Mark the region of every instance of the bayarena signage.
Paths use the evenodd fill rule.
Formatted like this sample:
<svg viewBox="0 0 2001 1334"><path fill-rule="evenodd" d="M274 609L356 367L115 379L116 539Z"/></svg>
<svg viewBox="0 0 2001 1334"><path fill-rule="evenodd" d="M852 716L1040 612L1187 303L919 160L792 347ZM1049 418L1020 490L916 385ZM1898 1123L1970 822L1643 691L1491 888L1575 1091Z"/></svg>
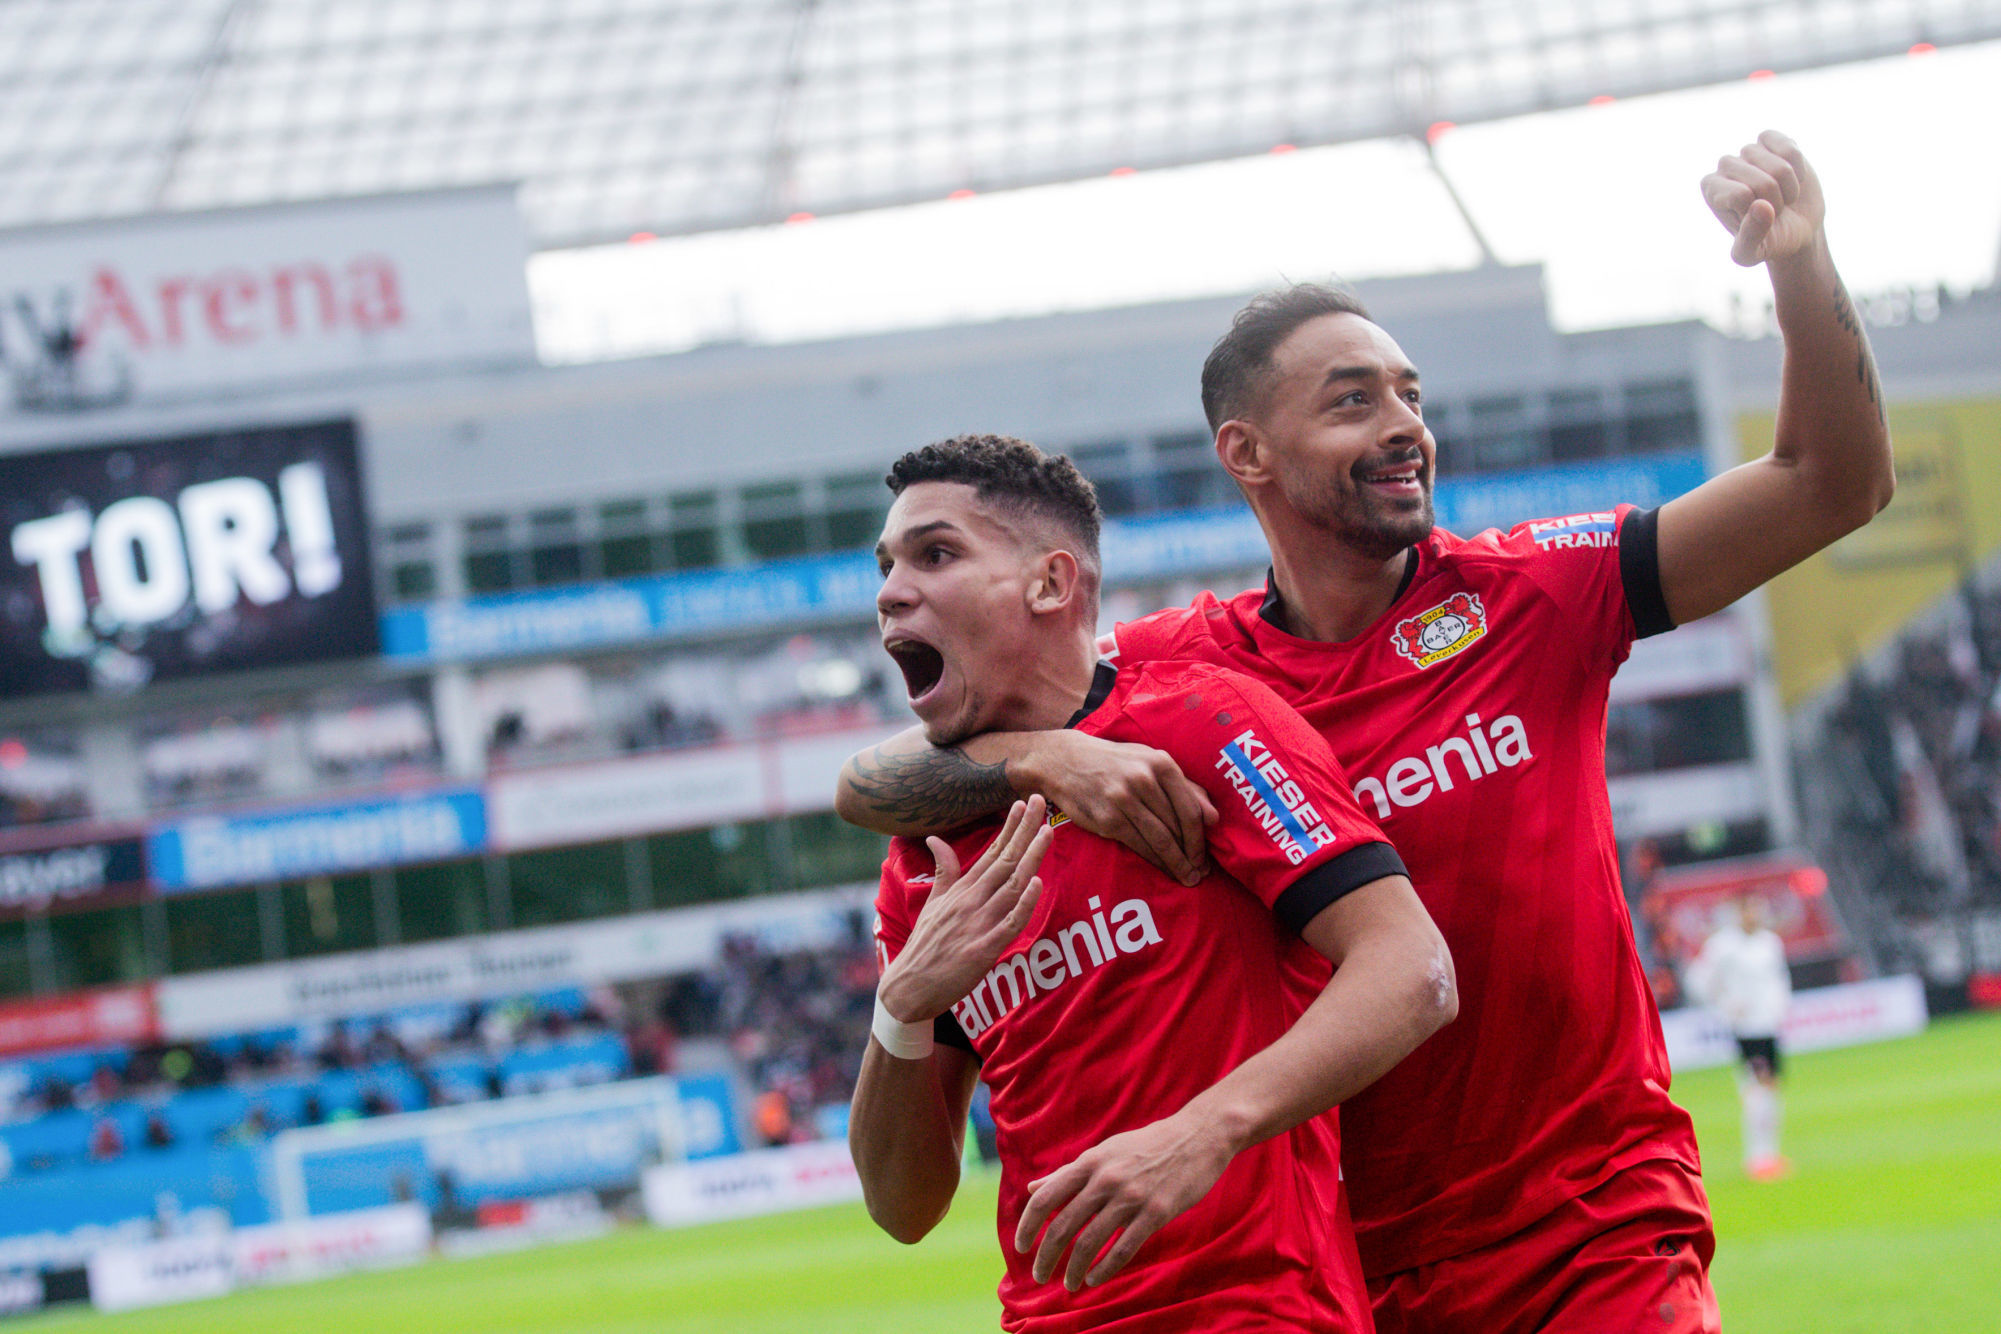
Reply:
<svg viewBox="0 0 2001 1334"><path fill-rule="evenodd" d="M0 411L69 413L125 402L196 401L221 390L429 366L533 362L534 350L525 275L526 235L510 187L501 186L201 212L171 213L0 232Z"/></svg>
<svg viewBox="0 0 2001 1334"><path fill-rule="evenodd" d="M89 689L133 689L155 680L374 654L379 642L355 424L346 420L219 431L199 435L0 456L0 698Z"/></svg>

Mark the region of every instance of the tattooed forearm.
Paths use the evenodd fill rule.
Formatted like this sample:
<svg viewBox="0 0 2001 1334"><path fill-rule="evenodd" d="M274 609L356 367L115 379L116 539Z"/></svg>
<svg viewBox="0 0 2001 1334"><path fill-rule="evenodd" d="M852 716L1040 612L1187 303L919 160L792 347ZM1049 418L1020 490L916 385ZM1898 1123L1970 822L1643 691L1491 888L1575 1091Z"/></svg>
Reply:
<svg viewBox="0 0 2001 1334"><path fill-rule="evenodd" d="M1840 327L1855 337L1857 345L1856 368L1858 379L1875 408L1880 421L1886 419L1885 407L1867 336L1860 318L1843 286L1837 281L1833 293L1835 318Z"/></svg>
<svg viewBox="0 0 2001 1334"><path fill-rule="evenodd" d="M1008 779L1006 761L982 765L957 748L931 748L911 755L885 754L880 748L856 755L849 765L850 788L874 811L906 827L934 831L948 830L975 818L1004 811L1017 797Z"/></svg>

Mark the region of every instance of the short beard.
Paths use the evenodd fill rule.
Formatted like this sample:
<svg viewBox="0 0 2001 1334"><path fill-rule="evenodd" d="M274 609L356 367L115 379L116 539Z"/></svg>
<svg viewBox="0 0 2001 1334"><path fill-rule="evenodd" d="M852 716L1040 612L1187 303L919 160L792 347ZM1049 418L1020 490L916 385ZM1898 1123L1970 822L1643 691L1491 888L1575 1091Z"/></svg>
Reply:
<svg viewBox="0 0 2001 1334"><path fill-rule="evenodd" d="M1361 488L1359 480L1354 491L1344 491L1336 487L1315 487L1302 493L1289 493L1286 497L1298 513L1332 534L1339 542L1367 558L1386 561L1428 537L1435 527L1430 468L1426 468L1420 476L1421 496L1416 509L1388 508Z"/></svg>

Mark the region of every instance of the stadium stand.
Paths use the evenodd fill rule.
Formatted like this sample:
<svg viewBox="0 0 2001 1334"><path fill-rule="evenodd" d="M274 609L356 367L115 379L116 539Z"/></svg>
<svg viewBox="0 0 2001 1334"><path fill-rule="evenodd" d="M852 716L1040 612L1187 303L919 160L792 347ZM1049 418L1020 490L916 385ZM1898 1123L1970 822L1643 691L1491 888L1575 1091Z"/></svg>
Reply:
<svg viewBox="0 0 2001 1334"><path fill-rule="evenodd" d="M1822 707L1800 727L1797 740L1801 768L1824 776L1803 794L1811 837L1827 865L1844 867L1854 911L1865 914L1885 968L1914 970L1948 985L1995 967L1992 957L2001 947L2001 765L2001 562L1971 578L1882 649L1855 665Z"/></svg>

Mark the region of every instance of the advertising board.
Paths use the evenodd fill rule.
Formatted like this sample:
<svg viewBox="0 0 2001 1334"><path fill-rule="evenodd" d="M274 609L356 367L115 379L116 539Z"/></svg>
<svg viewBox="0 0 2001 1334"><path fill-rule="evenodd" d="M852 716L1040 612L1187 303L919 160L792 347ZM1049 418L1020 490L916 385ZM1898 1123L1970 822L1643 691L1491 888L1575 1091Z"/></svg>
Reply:
<svg viewBox="0 0 2001 1334"><path fill-rule="evenodd" d="M750 935L774 949L796 950L834 945L847 937L850 916L872 902L871 886L776 895L450 940L163 978L155 985L162 1033L174 1041L242 1031L246 1014L269 1026L380 1012L403 1007L508 995L550 988L666 976L709 966L727 936Z"/></svg>
<svg viewBox="0 0 2001 1334"><path fill-rule="evenodd" d="M647 1171L643 1185L643 1203L648 1219L659 1226L682 1226L846 1202L862 1198L861 1183L845 1142L834 1140L782 1146L700 1161L658 1166Z"/></svg>
<svg viewBox="0 0 2001 1334"><path fill-rule="evenodd" d="M495 776L488 786L490 832L494 848L505 851L600 840L767 816L765 764L759 748L737 746Z"/></svg>
<svg viewBox="0 0 2001 1334"><path fill-rule="evenodd" d="M166 402L332 375L480 362L532 363L534 348L526 276L527 240L511 186L492 186L246 208L163 213L0 232L0 413L74 412L125 402Z"/></svg>
<svg viewBox="0 0 2001 1334"><path fill-rule="evenodd" d="M485 803L477 789L415 793L361 802L234 815L193 817L160 826L147 835L147 857L151 882L163 894L449 858L483 851L486 842Z"/></svg>
<svg viewBox="0 0 2001 1334"><path fill-rule="evenodd" d="M413 1262L427 1254L433 1236L429 1212L421 1205L407 1202L304 1219L292 1219L236 1229L231 1235L234 1279L243 1285L306 1281L355 1270Z"/></svg>
<svg viewBox="0 0 2001 1334"><path fill-rule="evenodd" d="M0 852L0 922L35 913L78 910L107 906L143 896L146 881L142 839L136 836L70 837L61 842Z"/></svg>
<svg viewBox="0 0 2001 1334"><path fill-rule="evenodd" d="M1696 955L1723 915L1737 899L1749 897L1758 905L1762 921L1781 937L1790 963L1834 958L1848 951L1851 942L1827 890L1827 876L1819 867L1800 857L1781 856L1698 863L1662 872L1646 885L1641 908L1654 929L1655 945L1678 967L1685 967Z"/></svg>
<svg viewBox="0 0 2001 1334"><path fill-rule="evenodd" d="M0 1057L71 1047L154 1042L160 1035L153 983L146 983L0 1001Z"/></svg>
<svg viewBox="0 0 2001 1334"><path fill-rule="evenodd" d="M1795 992L1779 1035L1782 1051L1801 1052L1851 1046L1917 1034L1926 1028L1928 1017L1922 981L1914 976L1896 976ZM1729 1027L1709 1010L1690 1007L1664 1012L1661 1017L1671 1067L1675 1072L1727 1064L1737 1059L1737 1048Z"/></svg>
<svg viewBox="0 0 2001 1334"><path fill-rule="evenodd" d="M442 1220L461 1213L470 1218L481 1204L592 1190L637 1189L646 1167L694 1153L727 1153L738 1148L727 1082L719 1076L681 1081L656 1077L388 1116L367 1123L288 1129L273 1139L271 1163L280 1216L289 1219L384 1205L414 1196Z"/></svg>
<svg viewBox="0 0 2001 1334"><path fill-rule="evenodd" d="M370 655L379 646L367 516L354 423L344 420L220 431L176 438L127 440L81 448L0 455L0 527L8 548L0 556L0 699L90 689L131 690L157 680Z"/></svg>
<svg viewBox="0 0 2001 1334"><path fill-rule="evenodd" d="M135 1246L111 1246L98 1251L89 1259L88 1270L92 1304L100 1310L114 1312L225 1295L235 1287L233 1250L227 1232L163 1240Z"/></svg>

